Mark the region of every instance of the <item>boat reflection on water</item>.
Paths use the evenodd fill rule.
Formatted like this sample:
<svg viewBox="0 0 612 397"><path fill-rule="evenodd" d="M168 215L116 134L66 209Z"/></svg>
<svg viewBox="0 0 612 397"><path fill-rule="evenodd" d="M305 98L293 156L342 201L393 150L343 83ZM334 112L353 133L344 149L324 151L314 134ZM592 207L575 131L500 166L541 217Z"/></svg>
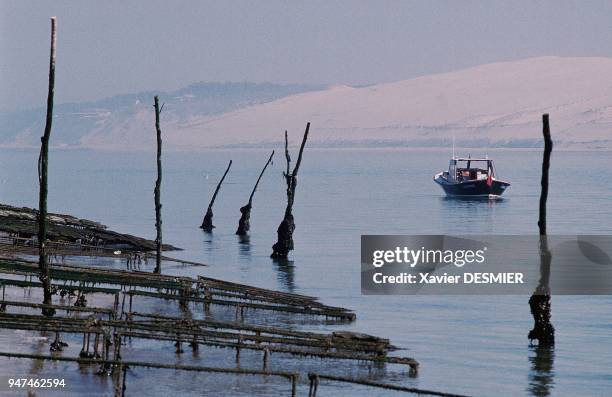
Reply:
<svg viewBox="0 0 612 397"><path fill-rule="evenodd" d="M438 228L437 233L442 233L458 235L461 234L474 234L476 230L479 234L499 234L499 214L508 211L508 206L512 204L511 200L502 199L474 198L462 198L447 196L437 196L438 200L434 200L435 204L433 210L439 214L438 223L432 223L432 229L435 224ZM478 224L478 228L474 227Z"/></svg>
<svg viewBox="0 0 612 397"><path fill-rule="evenodd" d="M481 208L485 206L489 208L493 208L494 206L499 205L498 206L506 204L507 199L499 196L490 197L484 196L485 197L478 196L474 197L454 196L441 196L440 201L444 203L444 205L451 209L453 208L460 209Z"/></svg>

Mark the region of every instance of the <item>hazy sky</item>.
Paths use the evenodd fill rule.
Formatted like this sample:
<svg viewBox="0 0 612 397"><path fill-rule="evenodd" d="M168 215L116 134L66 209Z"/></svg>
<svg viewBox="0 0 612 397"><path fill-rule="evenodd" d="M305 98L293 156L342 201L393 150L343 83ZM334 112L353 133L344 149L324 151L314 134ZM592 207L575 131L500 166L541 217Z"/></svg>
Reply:
<svg viewBox="0 0 612 397"><path fill-rule="evenodd" d="M49 16L58 17L58 62L56 98L58 102L79 101L144 90L171 90L198 81L260 81L359 85L399 80L436 72L450 71L484 63L546 55L577 56L612 56L612 1L357 1L186 1L54 1L0 0L0 110L43 105L46 94L49 42Z"/></svg>

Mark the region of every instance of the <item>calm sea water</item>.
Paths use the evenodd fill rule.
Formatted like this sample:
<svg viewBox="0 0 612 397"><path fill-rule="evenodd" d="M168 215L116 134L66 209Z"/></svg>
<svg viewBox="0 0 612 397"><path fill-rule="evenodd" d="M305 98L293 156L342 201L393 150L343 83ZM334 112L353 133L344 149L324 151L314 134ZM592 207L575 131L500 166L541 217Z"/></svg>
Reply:
<svg viewBox="0 0 612 397"><path fill-rule="evenodd" d="M326 303L355 309L358 319L354 324L339 326L306 319L297 325L284 318L252 318L257 321L322 331L341 329L357 330L390 338L394 344L407 349L397 353L414 357L422 363L418 377L410 377L403 367L374 368L354 363L272 357L271 369L327 372L386 381L409 386L480 396L507 395L604 396L612 389L612 297L553 296L553 319L558 334L554 351L540 351L528 345L527 334L533 324L526 296L384 296L360 296L360 234L536 234L541 153L528 151L491 151L499 176L513 183L502 201L460 201L445 199L431 177L448 165L448 151L386 150L306 150L299 178L294 213L296 221L295 248L289 263L279 264L269 258L286 201L283 178L284 158L278 152L273 166L266 173L255 196L250 241L241 243L235 234L240 206L244 205L269 152L262 150L221 150L198 153L169 153L164 156L163 202L164 241L185 249L172 255L212 265L206 268L165 264L164 272L191 275L203 274L264 287L318 296ZM110 153L86 151L51 151L49 209L103 222L113 229L152 238L154 234L153 188L155 177L155 159L151 153ZM553 152L550 187L548 225L550 234L612 234L611 152ZM128 374L128 395L202 394L275 395L289 392L288 384L281 380L135 369ZM36 151L0 151L0 202L35 207L37 203ZM61 374L75 389L87 394L112 395L111 379L96 377L90 370L67 363L46 363L0 359L0 375ZM126 349L125 357L169 362L177 360L173 346L134 341ZM27 334L0 330L1 349L48 353L48 343L31 340ZM205 207L229 159L235 161L214 207L215 232L207 234L198 229ZM201 349L198 358L186 353L177 359L181 362L233 367L233 351ZM395 394L357 386L323 383L319 395L365 396ZM247 353L242 356L242 367L260 367L261 355ZM73 339L68 354L77 355L81 340ZM153 310L171 312L171 304L161 304ZM303 380L298 393L307 395L307 385Z"/></svg>

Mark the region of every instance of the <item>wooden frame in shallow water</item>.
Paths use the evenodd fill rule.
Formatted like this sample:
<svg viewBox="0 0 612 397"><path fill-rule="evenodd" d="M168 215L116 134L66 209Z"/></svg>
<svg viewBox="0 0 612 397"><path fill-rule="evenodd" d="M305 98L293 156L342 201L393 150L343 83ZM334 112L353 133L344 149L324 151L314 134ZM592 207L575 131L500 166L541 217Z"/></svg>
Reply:
<svg viewBox="0 0 612 397"><path fill-rule="evenodd" d="M50 243L67 243L89 247L111 248L136 251L154 251L156 247L156 242L128 234L120 233L109 229L101 223L64 214L47 213L47 238ZM16 207L0 203L0 231L16 237L25 241L29 241L33 244L38 231L37 221L38 217L38 210L24 207ZM179 249L171 245L165 244L161 247L166 251Z"/></svg>

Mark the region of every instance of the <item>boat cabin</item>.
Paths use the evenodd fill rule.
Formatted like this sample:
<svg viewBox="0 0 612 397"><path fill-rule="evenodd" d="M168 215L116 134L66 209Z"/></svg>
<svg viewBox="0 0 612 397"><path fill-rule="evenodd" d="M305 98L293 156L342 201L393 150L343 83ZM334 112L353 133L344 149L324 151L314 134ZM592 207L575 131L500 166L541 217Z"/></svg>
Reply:
<svg viewBox="0 0 612 397"><path fill-rule="evenodd" d="M448 171L444 172L446 179L452 182L460 182L482 180L487 180L490 175L492 179L495 175L493 161L487 158L452 158L450 161Z"/></svg>

